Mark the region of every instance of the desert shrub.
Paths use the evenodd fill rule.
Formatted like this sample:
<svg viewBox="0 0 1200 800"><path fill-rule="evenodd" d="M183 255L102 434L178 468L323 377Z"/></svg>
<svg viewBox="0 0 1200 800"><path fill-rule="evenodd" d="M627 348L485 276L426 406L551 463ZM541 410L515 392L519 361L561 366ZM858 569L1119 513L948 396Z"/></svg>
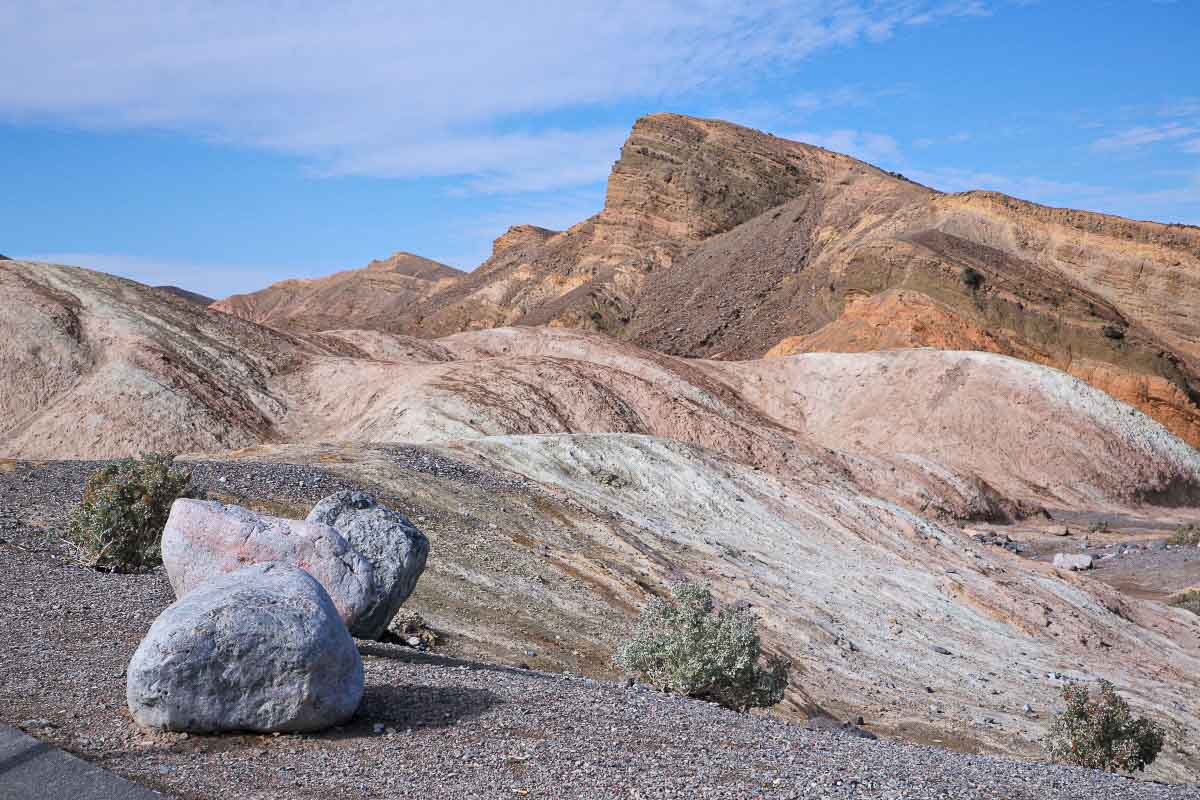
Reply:
<svg viewBox="0 0 1200 800"><path fill-rule="evenodd" d="M438 643L439 637L436 631L428 625L420 613L412 609L401 607L390 623L385 640L414 646L422 646L426 648L432 648ZM417 645L411 645L410 639L420 640Z"/></svg>
<svg viewBox="0 0 1200 800"><path fill-rule="evenodd" d="M1120 327L1113 325L1105 325L1102 329L1103 335L1107 338L1115 340L1119 340L1125 338L1125 331Z"/></svg>
<svg viewBox="0 0 1200 800"><path fill-rule="evenodd" d="M1189 589L1173 596L1167 601L1169 605L1189 611L1200 616L1200 589Z"/></svg>
<svg viewBox="0 0 1200 800"><path fill-rule="evenodd" d="M86 483L82 503L74 512L68 532L69 539L78 550L83 562L98 569L123 572L143 570L161 563L160 540L173 500L186 495L191 476L189 470L175 468L173 455L151 454L139 459L126 459L110 463L91 475Z"/></svg>
<svg viewBox="0 0 1200 800"><path fill-rule="evenodd" d="M1169 538L1168 543L1174 545L1196 545L1200 544L1200 525L1194 524L1189 524L1177 528Z"/></svg>
<svg viewBox="0 0 1200 800"><path fill-rule="evenodd" d="M1131 772L1142 770L1156 758L1164 743L1164 731L1157 723L1145 718L1134 718L1128 705L1110 682L1101 680L1099 698L1093 701L1086 685L1069 685L1064 687L1063 696L1067 707L1052 723L1046 744L1051 757L1056 761L1113 772Z"/></svg>
<svg viewBox="0 0 1200 800"><path fill-rule="evenodd" d="M761 650L756 617L750 610L723 608L715 612L710 588L705 585L682 583L671 587L671 601L654 598L643 611L632 635L615 656L614 662L625 671L641 675L644 680L659 689L715 702L727 708L743 712L755 707L769 707L780 702L788 685L789 662L779 657L771 657L760 663Z"/></svg>
<svg viewBox="0 0 1200 800"><path fill-rule="evenodd" d="M973 290L979 288L984 282L984 278L982 274L972 267L964 267L960 274L960 278L964 284Z"/></svg>

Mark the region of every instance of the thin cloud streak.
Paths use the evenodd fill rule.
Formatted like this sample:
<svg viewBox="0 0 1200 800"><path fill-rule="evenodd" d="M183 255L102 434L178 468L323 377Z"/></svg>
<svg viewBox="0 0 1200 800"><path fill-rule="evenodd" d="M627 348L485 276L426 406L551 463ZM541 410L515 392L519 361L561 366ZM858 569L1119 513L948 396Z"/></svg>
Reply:
<svg viewBox="0 0 1200 800"><path fill-rule="evenodd" d="M432 175L462 177L464 189L482 192L538 191L596 181L598 165L616 157L611 130L557 130L531 134L511 130L511 121L525 115L553 115L620 101L673 98L789 68L820 50L889 38L906 25L987 12L982 3L927 0L794 0L785 4L742 0L584 0L568 4L462 2L398 4L374 0L329 4L300 0L278 4L213 4L190 0L155 7L152 14L133 0L111 0L103 4L65 0L35 5L13 4L0 8L0 71L23 79L0 82L0 120L74 125L95 130L166 129L234 145L258 147L301 157L319 174L412 178ZM513 155L521 141L550 151L539 165ZM852 97L832 97L829 103L852 103Z"/></svg>
<svg viewBox="0 0 1200 800"><path fill-rule="evenodd" d="M1090 148L1097 152L1109 152L1134 149L1162 142L1187 138L1200 133L1198 128L1177 123L1172 123L1161 126L1138 126L1108 137L1104 137L1093 142Z"/></svg>
<svg viewBox="0 0 1200 800"><path fill-rule="evenodd" d="M875 164L893 165L901 156L900 147L895 138L887 134L849 129L839 129L825 132L802 131L783 134L784 138L815 145L860 159Z"/></svg>

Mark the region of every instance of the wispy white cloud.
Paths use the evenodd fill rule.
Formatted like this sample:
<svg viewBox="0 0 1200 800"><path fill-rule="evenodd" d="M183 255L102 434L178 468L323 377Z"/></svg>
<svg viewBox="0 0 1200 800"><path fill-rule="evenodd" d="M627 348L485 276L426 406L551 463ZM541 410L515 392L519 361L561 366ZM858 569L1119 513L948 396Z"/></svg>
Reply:
<svg viewBox="0 0 1200 800"><path fill-rule="evenodd" d="M972 139L972 134L965 131L962 131L948 135L937 137L922 137L913 141L913 145L919 148L926 148L941 144L962 144Z"/></svg>
<svg viewBox="0 0 1200 800"><path fill-rule="evenodd" d="M22 78L0 81L0 120L49 121L99 129L155 128L181 131L232 144L267 148L300 156L320 173L415 177L429 174L460 176L466 189L488 192L538 190L591 182L616 155L612 130L513 131L513 119L546 118L617 101L652 100L660 105L694 92L787 69L820 50L886 38L910 24L985 12L981 2L934 0L800 0L764 3L753 0L577 0L571 3L350 0L340 3L292 2L216 4L194 0L148 6L132 0L0 4L0 74ZM845 95L797 100L801 103L854 101ZM545 154L536 162L520 148Z"/></svg>
<svg viewBox="0 0 1200 800"><path fill-rule="evenodd" d="M931 169L912 169L905 173L914 180L943 191L958 192L976 189L988 189L1040 202L1053 204L1060 200L1065 203L1068 198L1077 201L1104 196L1112 191L1110 187L1082 182L1063 181L1034 176L1013 176L984 171L956 168L935 168Z"/></svg>
<svg viewBox="0 0 1200 800"><path fill-rule="evenodd" d="M1098 139L1092 143L1091 147L1094 151L1101 152L1135 149L1166 141L1172 141L1187 138L1200 133L1200 128L1175 122L1154 126L1139 126L1122 131L1113 135Z"/></svg>
<svg viewBox="0 0 1200 800"><path fill-rule="evenodd" d="M888 134L850 129L839 129L825 132L803 131L784 134L784 138L800 141L852 156L871 163L891 166L901 155L900 147L896 139Z"/></svg>
<svg viewBox="0 0 1200 800"><path fill-rule="evenodd" d="M465 177L464 186L470 190L485 193L541 191L596 182L606 177L628 131L623 128L604 128L584 131L547 130L486 136L480 135L432 141L419 148L382 146L365 153L350 153L335 159L323 169L327 174L390 177L451 176Z"/></svg>

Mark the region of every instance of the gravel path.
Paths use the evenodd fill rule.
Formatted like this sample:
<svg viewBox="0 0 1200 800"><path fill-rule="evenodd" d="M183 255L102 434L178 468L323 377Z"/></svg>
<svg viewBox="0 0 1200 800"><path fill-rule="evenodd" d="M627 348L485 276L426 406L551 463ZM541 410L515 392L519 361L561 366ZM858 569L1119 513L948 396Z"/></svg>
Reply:
<svg viewBox="0 0 1200 800"><path fill-rule="evenodd" d="M394 645L361 642L368 691L358 715L346 727L315 736L196 736L142 733L133 726L124 707L124 667L145 630L173 597L161 571L143 575L106 575L78 567L39 528L54 529L77 499L91 465L77 463L0 469L0 718L128 778L183 798L457 798L480 797L605 798L1037 798L1200 798L1200 787L1156 785L1078 769L951 753L941 750L811 731L763 717L735 715L713 706L612 683L425 655ZM197 477L236 492L280 502L307 503L342 486L342 482L316 468L241 463L197 466Z"/></svg>

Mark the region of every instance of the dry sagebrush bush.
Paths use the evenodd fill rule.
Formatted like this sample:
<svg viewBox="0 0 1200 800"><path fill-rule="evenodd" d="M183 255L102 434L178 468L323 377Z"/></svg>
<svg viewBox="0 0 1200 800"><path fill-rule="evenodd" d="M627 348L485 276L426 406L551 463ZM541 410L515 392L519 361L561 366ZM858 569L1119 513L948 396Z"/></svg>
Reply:
<svg viewBox="0 0 1200 800"><path fill-rule="evenodd" d="M1192 588L1179 593L1168 599L1168 605L1186 610L1200 616L1200 588Z"/></svg>
<svg viewBox="0 0 1200 800"><path fill-rule="evenodd" d="M82 504L74 511L67 537L76 547L83 563L98 569L121 572L140 571L161 564L160 540L173 500L186 495L191 476L190 470L174 468L174 455L151 454L139 459L126 459L109 464L91 475L86 483Z"/></svg>
<svg viewBox="0 0 1200 800"><path fill-rule="evenodd" d="M788 661L773 656L760 665L761 650L755 615L748 610L723 608L715 612L711 592L708 586L682 583L671 587L672 601L654 598L643 611L631 637L614 657L615 663L627 672L638 674L658 689L716 702L727 708L743 712L755 707L769 707L781 701L788 684Z"/></svg>
<svg viewBox="0 0 1200 800"><path fill-rule="evenodd" d="M1128 704L1117 693L1112 683L1101 679L1099 697L1093 701L1086 685L1065 686L1062 692L1067 708L1055 718L1046 741L1047 750L1055 761L1113 772L1132 772L1145 769L1156 758L1164 743L1164 731L1158 724L1146 718L1134 718Z"/></svg>
<svg viewBox="0 0 1200 800"><path fill-rule="evenodd" d="M1177 528L1169 538L1168 543L1174 545L1196 545L1200 544L1200 525L1194 524L1189 524Z"/></svg>

